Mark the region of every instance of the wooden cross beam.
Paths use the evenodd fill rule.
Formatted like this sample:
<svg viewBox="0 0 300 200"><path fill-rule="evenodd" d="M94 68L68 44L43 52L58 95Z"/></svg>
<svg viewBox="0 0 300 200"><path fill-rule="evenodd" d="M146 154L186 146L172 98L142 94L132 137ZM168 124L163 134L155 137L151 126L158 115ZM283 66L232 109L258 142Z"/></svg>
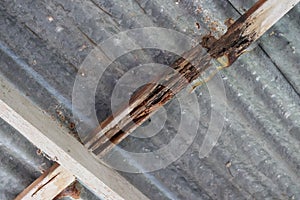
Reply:
<svg viewBox="0 0 300 200"><path fill-rule="evenodd" d="M145 86L137 92L128 106L108 118L103 122L90 134L91 136L84 142L86 147L101 158L117 144L119 143L145 121L156 111L165 104L184 88L201 75L210 65L210 61L213 59L220 61L224 67L230 66L244 51L292 8L300 1L298 0L260 0L233 24L228 29L226 33L218 39L210 35L204 36L201 43L186 53L174 63L170 67L176 70L179 74L173 71L169 72L167 71L161 75L149 85ZM209 52L203 56L202 50L204 46Z"/></svg>
<svg viewBox="0 0 300 200"><path fill-rule="evenodd" d="M82 182L85 186L102 199L108 199L112 200L119 199L128 199L132 200L149 199L133 186L124 178L115 171L103 164L96 158L80 143L72 136L71 136L66 128L60 126L58 122L53 120L47 113L39 108L7 80L0 74L0 117L18 131L33 144L53 160L60 164L64 170L68 171L70 175L75 177ZM57 178L62 176L56 176Z"/></svg>
<svg viewBox="0 0 300 200"><path fill-rule="evenodd" d="M61 166L59 164L55 163L52 167L45 172L28 187L14 199L17 200L31 200L35 199L38 200L49 199L53 199L67 187L72 183L75 181L75 177L72 173Z"/></svg>
<svg viewBox="0 0 300 200"><path fill-rule="evenodd" d="M170 72L163 74L154 81L156 84L149 85L139 90L132 100L128 108L121 110L117 113L115 118L111 117L105 120L91 135L90 139L85 142L85 146L101 157L117 144L121 142L127 136L174 96L194 80L198 78L210 65L210 60L215 59L221 61L224 66L228 67L244 52L246 48L261 36L274 24L292 8L297 4L300 0L259 0L256 4L235 22L224 35L217 39L210 35L203 37L203 41L199 45L187 52L171 66L176 70L180 72L180 75ZM58 162L61 166L56 165L38 179L18 196L17 199L36 199L35 196L47 194L46 199L51 199L76 178L80 179L86 186L99 196L105 199L147 199L147 198L111 169L107 168L98 161L79 143L68 134L67 130L63 129L46 114L30 102L27 98L22 95L4 78L0 77L1 88L0 99L0 117L10 124L35 145L48 155ZM199 57L204 46L208 51L207 55ZM53 190L53 183L62 183L62 186ZM61 176L56 175L58 171ZM131 123L133 118L135 123ZM168 86L163 88L161 85Z"/></svg>

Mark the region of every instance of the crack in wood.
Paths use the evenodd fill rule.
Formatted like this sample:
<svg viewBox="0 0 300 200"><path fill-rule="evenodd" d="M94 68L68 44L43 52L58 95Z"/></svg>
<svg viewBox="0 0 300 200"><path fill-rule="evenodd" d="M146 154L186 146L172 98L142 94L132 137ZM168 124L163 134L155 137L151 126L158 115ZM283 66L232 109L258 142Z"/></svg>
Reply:
<svg viewBox="0 0 300 200"><path fill-rule="evenodd" d="M36 194L48 184L53 181L56 177L60 175L60 172L59 172L55 175L44 184L37 188L37 190L30 196L34 197L35 195Z"/></svg>

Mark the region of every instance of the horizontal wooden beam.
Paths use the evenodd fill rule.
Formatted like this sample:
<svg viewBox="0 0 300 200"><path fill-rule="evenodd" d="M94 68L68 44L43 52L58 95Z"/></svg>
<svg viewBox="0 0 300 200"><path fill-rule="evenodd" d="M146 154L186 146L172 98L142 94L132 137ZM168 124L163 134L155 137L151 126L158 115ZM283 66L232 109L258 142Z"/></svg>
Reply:
<svg viewBox="0 0 300 200"><path fill-rule="evenodd" d="M133 200L148 199L142 193L133 186L119 174L98 161L87 149L68 133L68 130L62 127L47 114L26 97L5 78L0 73L0 117L17 130L26 138L38 148L42 150L46 154L53 160L60 164L63 168L67 170L83 183L88 188L96 195L103 199L109 199L113 200L118 199L124 199Z"/></svg>
<svg viewBox="0 0 300 200"><path fill-rule="evenodd" d="M54 198L59 194L67 187L72 183L76 180L75 179L74 175L67 170L58 164L56 162L50 169L45 172L21 193L14 199L17 200L37 200L46 199L50 200Z"/></svg>

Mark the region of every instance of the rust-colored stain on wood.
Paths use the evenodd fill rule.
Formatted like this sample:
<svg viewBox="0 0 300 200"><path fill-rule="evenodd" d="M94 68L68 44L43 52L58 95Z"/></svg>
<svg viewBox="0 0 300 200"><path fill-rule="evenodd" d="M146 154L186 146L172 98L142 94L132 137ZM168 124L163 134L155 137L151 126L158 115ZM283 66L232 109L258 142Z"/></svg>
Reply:
<svg viewBox="0 0 300 200"><path fill-rule="evenodd" d="M110 125L114 119L112 116L106 120L92 133L93 137L88 142L87 147L97 155L105 155L114 145L119 143L133 131L137 127L141 125L145 121L157 110L165 104L190 83L199 77L201 73L207 69L210 65L211 58L207 53L203 56L198 56L203 54L203 48L200 44L189 51L184 54L184 55L171 65L172 70L167 70L162 74L158 75L157 80L151 81L156 84L152 84L146 85L139 90L132 98L129 106L118 112L115 116L119 115L129 109L128 113L118 123L114 125L108 130L104 132L102 130L104 127Z"/></svg>
<svg viewBox="0 0 300 200"><path fill-rule="evenodd" d="M66 197L70 197L74 199L80 199L80 197L81 191L77 188L76 183L77 183L76 181L73 183L65 189L59 194L54 198L54 200L58 200L63 198Z"/></svg>
<svg viewBox="0 0 300 200"><path fill-rule="evenodd" d="M218 39L211 34L207 35L203 37L201 43L193 48L171 65L174 71L167 71L163 74L158 75L157 79L153 81L155 84L146 85L135 95L128 107L125 107L115 114L116 118L110 117L91 133L91 137L85 142L85 146L100 157L106 154L114 145L119 143L136 128L149 118L152 114L172 98L190 83L199 77L210 65L211 59L226 61L225 67L230 66L238 57L244 53L246 49L280 18L276 17L273 21L264 17L266 15L281 7L277 5L275 0L260 0L233 24L233 20L228 20L228 25L232 24L228 29L226 33ZM285 14L290 9L287 5L281 14ZM207 49L207 54L203 55L203 48ZM262 27L264 23L262 22L266 22L266 27ZM116 120L117 116L120 118Z"/></svg>

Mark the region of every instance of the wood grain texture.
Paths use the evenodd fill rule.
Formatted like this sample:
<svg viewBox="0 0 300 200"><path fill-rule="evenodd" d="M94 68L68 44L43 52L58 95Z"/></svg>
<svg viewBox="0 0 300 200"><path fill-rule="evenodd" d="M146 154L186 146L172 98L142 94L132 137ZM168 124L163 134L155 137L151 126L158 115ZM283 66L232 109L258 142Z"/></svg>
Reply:
<svg viewBox="0 0 300 200"><path fill-rule="evenodd" d="M30 101L23 95L7 80L4 77L0 76L0 86L1 90L0 95L0 117L22 134L27 139L60 165L71 173L96 195L103 199L109 199L113 200L118 199L128 199L133 200L148 199L143 194L134 187L127 181L112 169L99 162L87 149L68 133L68 130L61 126L47 114Z"/></svg>
<svg viewBox="0 0 300 200"><path fill-rule="evenodd" d="M217 39L210 35L204 36L201 44L208 49L208 53L214 58L218 58L226 56L229 62L228 65L231 65L252 43L260 37L291 9L300 1L298 0L284 0L280 1L276 0L260 0L243 15L231 26L229 28L225 34L218 39Z"/></svg>
<svg viewBox="0 0 300 200"><path fill-rule="evenodd" d="M75 179L74 175L67 170L58 164L56 162L50 169L45 172L21 193L14 199L17 200L31 200L52 199L54 198L73 182L75 181Z"/></svg>
<svg viewBox="0 0 300 200"><path fill-rule="evenodd" d="M111 117L107 119L96 129L91 134L92 136L85 143L86 147L97 155L101 157L113 148L115 144L119 143L153 114L157 110L171 99L191 82L200 76L201 73L210 66L211 57L208 55L200 56L198 55L203 55L203 48L199 45L187 52L171 66L172 70L167 70L163 73L157 76L157 79L152 81L153 84L146 85L136 92L136 94L132 97L128 107L124 108L117 113L115 118Z"/></svg>
<svg viewBox="0 0 300 200"><path fill-rule="evenodd" d="M171 67L179 73L166 73L159 76L153 82L158 84L148 85L139 90L131 102L129 106L122 109L118 112L114 114L115 118L111 116L103 122L90 134L91 136L84 142L86 147L95 153L98 157L102 157L125 138L147 119L157 110L171 99L191 82L199 77L210 65L210 60L222 58L223 62L222 64L226 67L230 66L247 48L292 8L300 1L298 0L286 0L278 2L277 0L260 0L234 23L231 25L226 33L218 39L215 38L211 35L204 36L200 46L198 45L186 53L174 63ZM202 54L204 46L208 51L207 55Z"/></svg>

